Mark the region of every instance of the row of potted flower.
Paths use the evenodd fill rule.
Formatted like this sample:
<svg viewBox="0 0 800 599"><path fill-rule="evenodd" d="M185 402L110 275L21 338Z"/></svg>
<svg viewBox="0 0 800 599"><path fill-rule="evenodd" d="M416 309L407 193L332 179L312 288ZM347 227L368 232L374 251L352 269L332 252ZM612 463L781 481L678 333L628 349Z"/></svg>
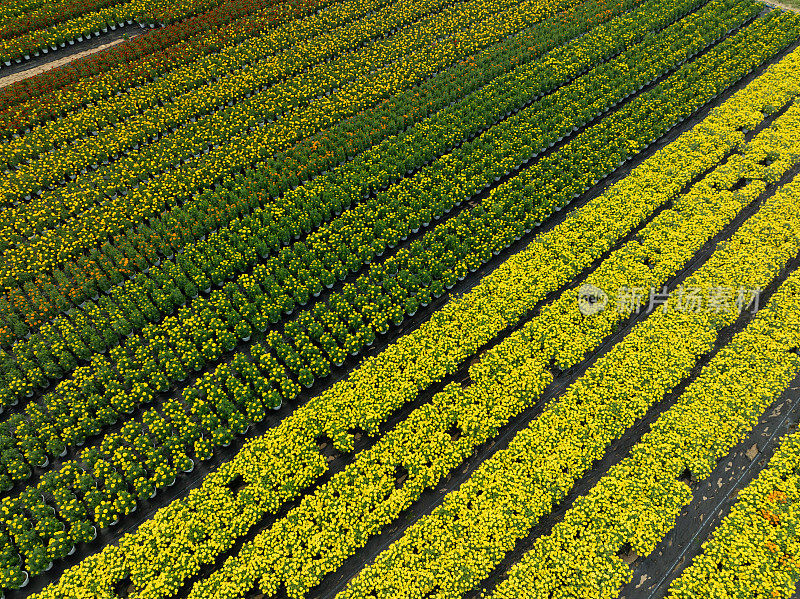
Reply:
<svg viewBox="0 0 800 599"><path fill-rule="evenodd" d="M351 404L346 411L330 405L330 410L323 410L324 402L341 393L338 402L373 402L374 391L370 393L359 393L352 384L364 384L374 390L376 377L392 387L397 368L390 366L383 375L369 373L383 364L383 360L388 360L387 365L404 364L403 360L397 361L399 357L390 352L365 363L361 383L346 382L332 388L331 392L309 405L307 410L296 413L298 418L313 418L316 423L308 433L298 434L302 429L296 420L286 422L286 429L292 441L271 435L255 443L252 451L244 450L237 459L243 478L252 485L258 481L267 488L273 488L277 495L257 510L276 510L283 500L277 501L279 496L293 496L308 483L310 472L316 472L315 478L322 473L319 454L315 450L314 440L321 434L328 434L338 449L346 451L353 449L353 438L349 431L358 426L372 434L376 433L383 418L401 403L415 397L417 388L429 385L432 381L440 379L443 374L435 374L453 367L472 353L456 343L453 349L456 353L452 358L447 352L442 356L437 348L430 345L429 337L437 327L458 328L451 333L458 338L464 336L470 343L483 343L470 334L463 336L467 329L476 331L479 336L483 334L480 328L474 326L476 322L486 322L490 328L507 326L497 320L497 314L508 314L512 322L516 317L512 314L521 314L530 309L530 302L527 309L522 306L505 311L492 308L486 314L488 319L479 319L475 316L469 316L463 321L451 312L433 320L431 324L419 329L420 346L408 346L409 341L397 346L397 350L418 357L409 362L409 375L423 377L421 381L410 385L399 379L397 390L386 397L388 404L383 404L378 411L355 409ZM173 560L169 550L157 557L151 555L150 560L142 560L138 555L150 545L142 539L131 538L122 542L120 547L108 548L96 559L113 559L115 565L107 577L84 578L79 567L74 574L68 574L62 582L66 585L75 584L81 579L81 584L101 588L113 586L115 580L130 576L137 587L144 588L152 581L152 592L158 597L163 590L177 589L185 578L195 572L203 560L210 559L230 545L242 529L243 524L248 529L258 514L253 512L254 506L245 508L256 494L241 491L238 497L231 497L227 483L237 475L230 467L224 466L217 476L213 476L206 481L202 490L185 501L166 509L171 512L151 525L140 527L137 534L145 535L156 534L160 536L165 533L165 526L191 521L190 527L179 526L185 532L174 531L176 548L181 545L180 551L186 554L184 541L177 542L190 528L210 526L216 532L206 541L202 541L203 551L193 552L189 562ZM506 302L508 298L520 293L531 301L530 293L541 299L547 291L546 287L558 288L558 281L543 280L544 289L532 284L527 276L520 279L509 276L512 272L503 271L501 279L493 280L486 288L480 287L488 300ZM709 157L704 147L693 142L696 172L702 172L709 165ZM285 456L290 447L296 446L301 453L290 463L283 457L274 463L267 458L275 451L280 455ZM429 350L440 364L433 370L416 366L416 359L427 359ZM582 217L571 221L570 226L574 227L582 223L588 236L596 229L591 218L587 219ZM229 526L220 527L212 525L217 517L232 517L236 514L235 521L228 521ZM597 231L599 237L597 250L599 256L607 247L602 232ZM298 479L299 485L279 481L289 473ZM504 282L516 281L516 292L506 288ZM647 185L653 179L645 171L642 178L642 184ZM97 564L87 562L86 567L98 571ZM130 559L120 563L120 555L128 555ZM739 138L732 135L731 144L736 145ZM678 184L672 193L677 193L682 184ZM690 171L685 177L689 181L693 175ZM674 168L673 161L668 161L668 168ZM541 259L552 262L548 254ZM504 289L501 294L497 287L498 283ZM553 237L558 241L558 235L554 230ZM577 270L581 270L582 266L576 265ZM648 195L645 204L650 203ZM302 463L296 460L302 456ZM717 154L716 161L722 156ZM306 448L306 443L310 443L310 447ZM635 226L632 219L630 226ZM263 497L260 491L257 496ZM682 171L678 177L684 176Z"/></svg>
<svg viewBox="0 0 800 599"><path fill-rule="evenodd" d="M109 30L133 24L134 20L128 11L135 2L131 1L103 8L78 16L46 28L27 32L10 39L0 40L0 68L9 67L45 53L82 42Z"/></svg>
<svg viewBox="0 0 800 599"><path fill-rule="evenodd" d="M25 301L25 297L18 293L12 293L10 298L15 304L17 303L21 304ZM118 271L111 274L112 281L119 282L122 274ZM31 283L25 285L26 290L35 295L36 290ZM203 194L196 203L200 203L201 205L207 201L208 194ZM16 322L11 321L10 325L15 327L17 331L19 331L22 323ZM181 212L192 212L196 206L190 206L186 210ZM46 292L49 288L49 292L55 292L55 290L49 285L45 287ZM452 88L452 93L456 93L462 90L456 90L454 86L447 86ZM351 123L345 128L352 129L355 125L355 123ZM64 298L59 298L56 294L56 301L64 302ZM128 262L128 258L125 256L121 256L124 261ZM383 126L379 127L377 122L376 124L376 129L383 129ZM365 141L369 141L362 138L359 140L362 144ZM102 291L107 291L109 287L104 287ZM252 202L252 196L246 201ZM212 197L214 199L219 198L219 194L216 194L216 198ZM172 232L173 236L175 234L175 230L173 228ZM251 194L251 189L247 191ZM295 177L294 173L291 177ZM286 184L288 189L288 181ZM317 143L320 140L316 140ZM313 145L316 146L316 143ZM116 280L113 278L116 277ZM319 165L322 167L323 165ZM362 133L363 135L363 130Z"/></svg>
<svg viewBox="0 0 800 599"><path fill-rule="evenodd" d="M38 334L15 348L18 353L29 356L31 348L43 348L44 356L37 356L36 361L43 365L61 361L58 348L65 344L81 359L89 359L88 347L103 347L104 342L116 344L120 335L127 335L132 330L141 330L144 321L159 319L175 308L170 303L172 297L182 298L176 284L186 297L192 297L209 284L208 276L219 285L230 276L252 265L254 259L249 257L232 273L219 269L223 262L232 266L235 255L256 256L247 246L258 248L267 241L272 252L298 232L297 223L303 223L304 213L294 213L280 219L286 236L276 231L267 236L263 235L264 228L275 223L244 221L234 237L229 234L215 235L200 245L201 252L183 255L183 259L196 258L195 265L181 260L180 265L169 262L150 272L151 281L125 287L125 295L114 295L114 303L104 296L99 302L102 312L90 301L83 304L93 328L88 326L84 318L76 322L77 314L56 319L61 335L45 335L41 343ZM438 152L448 147L459 137L478 131L506 113L509 108L516 109L538 92L547 90L539 74L550 72L555 56L524 75L530 82L521 88L516 84L524 70L498 81L469 98L469 103L455 105L438 114L434 120L421 123L420 129L413 131L421 141L437 131L448 131L448 136L436 139ZM323 189L333 184L333 175L314 182L315 195L327 193L331 209L338 212L342 207L358 202L364 189L383 187L388 177L380 163L372 163L372 154L383 158L384 166L394 161L404 173L409 159L408 150L417 143L407 130L406 135L389 145L386 141L350 166L370 164L369 171L355 170L356 179L346 174L346 180L357 186L347 190L343 197L332 197ZM323 227L326 233L315 234L316 254L323 253L325 245L341 246L349 234L342 226L360 228L365 226L385 228L392 220L391 215L382 219L383 225L374 222L369 212L375 207L371 205L339 216L330 227ZM571 70L563 72L559 77L562 82L573 72L581 69L583 63L601 60L603 54L614 49L597 47L576 57L558 57L570 60ZM479 120L473 107L491 102L491 96L504 96L503 102L496 102L493 112L485 112ZM302 188L286 195L308 210L315 197L301 195ZM603 31L584 40L589 45L595 39L603 39ZM401 160L396 157L402 148L408 156ZM649 29L644 21L640 26L642 34ZM148 292L154 281L158 286L157 291ZM558 83L550 74L549 86ZM9 382L8 390L17 388L17 384ZM53 347L53 352L48 356L45 347ZM283 262L289 264L292 258L284 257ZM295 276L309 277L294 270ZM520 90L514 95L509 95L509 90ZM436 148L426 144L431 152L436 152ZM291 256L290 250L284 250L285 256ZM340 193L346 190L339 184ZM465 114L473 115L465 121Z"/></svg>
<svg viewBox="0 0 800 599"><path fill-rule="evenodd" d="M0 26L0 39L5 40L20 36L41 29L47 28L94 11L119 4L122 0L92 0L85 2L76 2L72 0L59 0L61 1L43 3L20 15L4 20ZM115 28L118 22L113 22Z"/></svg>
<svg viewBox="0 0 800 599"><path fill-rule="evenodd" d="M670 409L660 416L651 429L631 451L630 456L609 471L589 493L574 504L550 534L537 539L492 596L496 598L537 597L557 589L581 596L591 592L601 597L615 597L632 576L629 566L619 557L627 550L640 557L651 554L659 540L674 527L677 516L694 497L685 477L698 481L709 477L716 465L756 423L761 414L800 372L800 359L790 351L800 338L797 323L799 273L793 273L766 306L761 306L753 322L717 353ZM769 513L755 511L750 501L752 490L741 493L744 509L722 526L728 535L723 549L720 545L689 567L671 589L670 597L725 596L724 592L756 597L765 586L773 596L790 597L798 576L796 567L768 540L775 537L785 551L787 542L773 531L788 507L760 503ZM796 239L788 241L776 228L794 229L800 222L800 213L794 200L800 185L796 182L778 191L734 236L694 278L693 283L765 287L800 250ZM736 312L713 318L693 315L678 336L651 337L645 350L668 361L689 364L682 355L695 338L705 337L706 330L734 322ZM789 490L768 473L762 476L771 491ZM663 332L677 331L675 315L663 314ZM564 559L570 550L585 557L580 562ZM755 541L741 556L745 540ZM733 556L733 562L719 558L719 554ZM761 532L748 539L751 529Z"/></svg>
<svg viewBox="0 0 800 599"><path fill-rule="evenodd" d="M151 0L93 0L89 2L78 2L64 0L57 5L49 4L6 23L0 31L0 67L22 62L43 53L77 43L125 25L132 25L135 21L142 27L152 27L168 25L218 8L223 0L185 0L156 3Z"/></svg>
<svg viewBox="0 0 800 599"><path fill-rule="evenodd" d="M3 300L4 340L25 335L34 326L71 306L79 305L92 295L108 293L126 278L172 254L179 255L168 262L204 260L194 254L226 254L229 234L240 238L245 222L273 252L272 237L287 241L285 233L293 222L298 222L305 233L310 230L309 219L326 187L355 186L350 200L328 196L326 203L333 201L332 211L347 207L371 187L376 190L449 149L450 139L438 138L434 146L428 141L417 149L411 162L394 157L399 152L406 154L416 138L432 137L416 121L443 110L456 139L470 136L481 128L454 119L457 109L449 106L500 75L511 72L519 62L540 57L542 53L586 29L597 14L605 20L617 11L603 12L604 4L571 11L572 22L557 35L547 34L550 23L544 22L477 55L474 61L464 62L418 86L394 96L392 102L382 104L301 143L241 176L224 180L222 189L201 193L198 204L185 208L176 206L171 211L117 237L103 250L53 272L10 292ZM333 167L331 173L318 177L308 187L290 188ZM553 55L549 60L578 60ZM635 4L639 0L629 0L624 6ZM283 196L284 202L269 201ZM345 160L355 155L352 165ZM219 236L213 231L222 225ZM326 207L322 217L329 219Z"/></svg>
<svg viewBox="0 0 800 599"><path fill-rule="evenodd" d="M224 251L224 250L223 249L223 251Z"/></svg>

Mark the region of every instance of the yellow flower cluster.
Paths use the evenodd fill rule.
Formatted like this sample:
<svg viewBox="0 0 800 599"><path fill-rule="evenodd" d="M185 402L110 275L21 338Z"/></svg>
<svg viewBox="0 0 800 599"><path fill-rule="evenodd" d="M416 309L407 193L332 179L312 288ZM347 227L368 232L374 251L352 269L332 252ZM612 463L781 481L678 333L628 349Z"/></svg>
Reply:
<svg viewBox="0 0 800 599"><path fill-rule="evenodd" d="M355 461L269 529L244 546L239 554L211 576L195 585L189 596L193 599L209 597L228 599L242 596L256 584L267 593L273 594L280 584L285 584L289 597L300 598L326 574L337 568L357 548L419 498L425 489L434 487L444 475L461 462L480 444L496 435L499 427L530 405L552 379L544 363L529 356L525 344L517 341L494 350L481 361L489 366L465 390L457 383L450 384L430 402L415 410L406 420L381 438L375 447L358 455ZM148 588L142 593L149 597Z"/></svg>
<svg viewBox="0 0 800 599"><path fill-rule="evenodd" d="M314 449L314 441L321 434L328 434L339 449L352 448L353 439L349 432L352 427L353 417L366 419L362 427L367 432L377 433L377 426L386 413L383 409L374 407L375 387L371 385L354 396L347 397L347 402L336 406L337 410L334 415L318 412L315 417L325 416L326 420L318 421L315 433L301 439L306 444L293 445L283 437L281 447L250 456L256 464L261 463L260 470L250 463L247 472L259 472L255 477L242 475L252 487L250 492L242 492L233 500L238 502L232 512L237 514L236 519L232 517L229 531L222 526L220 531L208 537L210 543L198 546L197 559L188 564L178 556L185 555L187 546L197 546L198 539L202 540L212 519L205 509L196 508L202 519L189 513L180 521L180 525L185 527L172 534L167 533L165 529L156 529L153 534L168 536L175 541L168 551L164 551L156 557L141 558L130 563L130 571L137 570L137 586L150 589L155 593L169 592L169 588L175 588L190 573L206 560L215 555L235 538L239 531L246 530L252 523L257 515L267 509L276 509L282 502L282 498L294 496L306 485L324 470L324 463ZM297 461L286 464L289 474L275 468L275 464L264 463L268 457L277 455L281 457L291 453L293 447L299 448L298 454L307 460L307 467L298 467ZM438 355L441 350L435 350L434 366L446 370L454 365L446 355L442 360ZM590 220L588 224L599 240L598 244L602 245L605 231ZM496 314L503 314L503 303L498 310L494 303L491 324L496 327L502 321ZM217 485L227 485L233 477L231 470L226 470L226 476L215 479ZM137 545L147 550L152 549L153 544L145 540L144 535L136 538ZM556 251L547 256L549 261L536 264L536 272L542 271L544 264L550 263L560 252ZM95 581L99 588L106 589L110 579L101 576L99 580ZM508 302L508 295L500 293L493 297L493 301ZM373 402L365 405L363 411L354 410L352 404L360 402ZM546 373L541 370L541 364L533 363L532 372L538 372L546 377ZM125 576L124 569L115 568L112 575L118 577ZM273 491L265 494L254 485L264 485ZM403 392L411 393L416 391L418 383L413 386L409 385ZM277 478L261 479L266 469ZM228 501L231 493L222 488L221 494ZM469 327L475 328L475 316L469 320ZM421 377L430 376L429 372L413 373ZM327 428L339 424L343 425L338 431ZM474 381L480 376L480 370L476 366ZM419 347L414 347L414 357L418 357ZM288 484L281 485L281 480L285 481L292 479ZM126 548L120 555L129 555ZM529 287L530 283L527 279L523 286ZM525 279L531 278L531 273L527 272ZM140 529L136 534L147 535ZM474 334L479 335L485 332L478 330ZM639 202L645 201L644 197L638 197ZM703 155L701 162L709 159ZM97 571L102 572L103 568L98 566ZM174 525L167 521L167 527ZM299 437L294 433L290 438ZM388 375L384 371L383 380ZM287 475L289 479L280 479ZM487 365L493 363L488 359ZM543 284L547 285L551 282L547 281ZM305 584L300 579L299 584ZM225 513L223 509L218 513Z"/></svg>
<svg viewBox="0 0 800 599"><path fill-rule="evenodd" d="M21 1L7 4L0 7L0 19L5 20L10 20L16 17L19 17L42 6L45 2L45 0L23 0Z"/></svg>
<svg viewBox="0 0 800 599"><path fill-rule="evenodd" d="M784 174L795 164L800 153L800 106L792 105L786 113L721 166L674 202L674 208L663 212L634 240L613 253L585 282L600 289L612 291L628 288L660 291L660 283L679 270L690 256L701 248L708 232L717 233L763 192L769 180ZM575 344L565 343L554 356L556 365L565 370L583 359L583 324L572 309L578 288L572 296L563 298L547 309L554 319L562 320L561 327L570 327ZM610 297L611 305L597 317L607 320L604 329L594 329L591 335L607 336L619 319L617 308L627 311L626 298L618 296L614 307L614 297ZM718 297L716 301L727 300L732 309L739 287L730 288L728 282L704 281L695 287L708 291L714 288L725 288L734 293L734 297ZM765 157L773 153L781 155L779 159L767 166L763 164ZM571 311L574 317L571 322L562 319ZM702 222L703 235L697 235L698 222ZM642 303L647 304L649 299L646 293ZM740 189L729 191L743 183Z"/></svg>
<svg viewBox="0 0 800 599"><path fill-rule="evenodd" d="M800 358L791 351L800 341L800 271L792 274L745 330L719 351L690 386L631 451L631 456L609 471L589 494L577 501L550 535L538 539L493 595L493 599L540 597L557 590L578 596L609 598L618 596L620 586L632 578L629 568L615 555L627 545L639 556L647 556L672 526L681 509L693 499L690 488L678 479L687 468L698 481L708 477L716 464L753 427L764 410L784 391L800 369ZM767 493L788 493L794 503L800 491L794 481L782 482L778 472L763 473L759 484L740 495L741 511L729 517L702 556L673 584L671 597L790 597L800 576L800 567L791 559L798 547L793 531L797 506L764 506ZM695 277L695 283L714 277L765 286L800 248L798 238L786 243L778 229L798 231L800 215L795 199L800 189L800 182L780 190ZM700 322L697 331L683 329L680 335L663 338L678 351L686 344L681 338L697 334L706 324ZM751 258L756 240L761 269L738 272L738 264ZM797 448L789 443L785 465L795 477L798 466ZM577 553L588 559L577 561L563 558ZM775 530L778 521L790 528ZM671 318L658 313L661 320Z"/></svg>

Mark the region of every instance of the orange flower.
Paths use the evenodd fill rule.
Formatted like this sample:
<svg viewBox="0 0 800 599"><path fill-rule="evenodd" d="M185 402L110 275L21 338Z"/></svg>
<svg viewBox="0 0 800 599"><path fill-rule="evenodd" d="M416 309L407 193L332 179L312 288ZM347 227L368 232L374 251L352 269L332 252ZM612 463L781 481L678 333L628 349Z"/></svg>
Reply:
<svg viewBox="0 0 800 599"><path fill-rule="evenodd" d="M773 552L776 552L778 548L776 544L773 542L768 540L765 544L768 549Z"/></svg>
<svg viewBox="0 0 800 599"><path fill-rule="evenodd" d="M772 512L768 510L762 509L761 512L762 517L770 522L774 526L779 526L780 520L778 516Z"/></svg>
<svg viewBox="0 0 800 599"><path fill-rule="evenodd" d="M767 500L773 503L779 502L780 503L786 503L787 499L786 494L778 490L774 490L768 495Z"/></svg>

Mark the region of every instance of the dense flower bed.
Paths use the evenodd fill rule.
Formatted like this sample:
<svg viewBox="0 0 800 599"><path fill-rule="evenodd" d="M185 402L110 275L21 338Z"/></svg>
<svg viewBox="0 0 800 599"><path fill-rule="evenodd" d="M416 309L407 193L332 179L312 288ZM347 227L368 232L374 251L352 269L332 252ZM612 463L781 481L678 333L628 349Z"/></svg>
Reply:
<svg viewBox="0 0 800 599"><path fill-rule="evenodd" d="M326 187L337 191L335 211L359 202L366 191L381 189L481 130L493 116L519 107L519 103L536 97L520 89L507 98L514 84L512 72L523 73L516 66L536 59L550 49L636 3L631 0L617 6L610 0L572 10L562 17L565 27L556 35L549 19L473 56L415 88L397 94L380 105L300 143L240 176L223 181L223 187L204 193L200 206L176 206L164 215L114 238L102 251L39 278L9 292L7 299L0 300L3 306L2 342L23 336L33 327L62 310L77 306L95 294L127 293L116 287L128 277L163 259L162 272L181 266L186 260L199 264L206 263L205 254L228 255L241 243L255 244L275 254L274 237L287 243L286 232L296 220L305 234L313 227L311 216L320 199ZM450 106L503 73L506 77L494 87L505 100L493 110L481 110L473 105L490 97L484 93L470 97L469 106ZM588 54L581 51L581 42L576 42L550 56L540 71L575 60L585 66ZM606 46L594 35L598 61L609 54ZM540 81L536 89L551 90L559 80ZM296 183L322 173L311 182L293 189ZM562 70L561 81L578 71ZM226 281L241 271L221 273ZM155 277L149 273L130 285ZM468 109L471 120L463 121L463 110ZM328 220L333 216L323 210L321 219ZM103 323L92 323L95 328L103 329ZM180 257L165 259L175 253Z"/></svg>
<svg viewBox="0 0 800 599"><path fill-rule="evenodd" d="M39 35L80 37L134 22L164 28L121 50L0 93L0 284L0 592L44 582L79 548L89 556L36 596L40 599L79 597L146 599L306 596L339 569L416 504L422 516L351 579L340 597L456 597L480 584L622 434L667 395L669 409L623 459L544 536L525 542L527 552L493 591L495 596L613 596L630 575L619 556L625 547L647 555L691 496L677 471L704 477L799 368L795 327L778 324L796 311L796 273L729 344L716 353L751 294L780 281L800 249L797 182L776 191L800 163L798 50L680 136L673 130L800 38L800 15L768 10L754 0L328 0L313 2L189 0L24 0L0 9L0 49L11 64ZM769 593L788 592L795 573L786 563L792 550L779 535L754 556L713 543L672 592L687 594L749 582L726 574L739 566L770 572ZM509 448L487 456L466 483L429 509L425 497L475 453L512 438ZM631 324L632 312L656 302L687 268L694 271L661 309ZM792 522L790 500L772 491L766 526ZM599 183L643 151L642 164L605 190ZM708 311L686 309L686 288L707 290ZM696 272L694 259L726 236ZM129 533L106 545L118 523ZM676 389L691 371L693 381L680 396ZM763 522L739 538L760 538ZM254 424L263 434L244 443ZM580 208L556 217L580 197Z"/></svg>
<svg viewBox="0 0 800 599"><path fill-rule="evenodd" d="M365 362L360 371L299 411L271 433L247 446L235 460L207 479L202 488L183 501L175 503L133 535L67 574L51 592L56 595L91 584L100 591L129 576L135 587L159 596L170 593L209 559L223 550L257 521L260 514L276 511L286 500L296 496L327 469L314 441L324 434L342 451L353 450L353 428L376 434L381 421L401 405L475 351L477 347L531 308L535 301L570 278L607 249L612 240L625 233L657 206L651 206L652 194L645 191L649 185L664 201L742 142L738 128L745 124L754 125L749 96L738 98L740 108L718 115L720 125L688 135L647 163L631 177L539 241L483 282L475 291L454 302L416 332L382 354ZM549 269L553 276L532 285L530 273L538 273L557 256L578 251L574 265L564 262L564 271ZM150 553L151 541L161 537L173 539L173 543L157 555ZM227 483L241 475L248 485L237 495L232 494ZM619 220L619 200L631 201L630 220ZM615 235L595 224L603 209ZM375 389L384 388L386 395L376 404ZM653 178L653 171L670 173L669 179ZM686 170L674 166L679 159L688 160ZM179 560L174 552L192 556L189 562ZM481 364L473 367L473 379L481 374ZM591 252L586 243L593 238L597 244ZM198 548L187 553L186 542ZM590 210L602 210L593 219ZM556 339L552 349L562 346ZM787 102L795 90L784 97Z"/></svg>
<svg viewBox="0 0 800 599"><path fill-rule="evenodd" d="M81 174L89 168L120 189L166 170L249 128L256 122L276 120L291 109L321 95L334 92L366 73L382 69L409 54L486 16L486 3L458 2L442 11L444 0L428 0L400 6L389 5L372 16L292 46L275 55L275 42L270 36L237 46L233 53L235 62L247 67L236 71L225 67L224 58L214 54L211 72L202 70L202 65L193 65L196 74L210 82L223 73L223 79L181 95L174 84L183 79L179 71L140 91L160 103L142 112L138 94L126 94L113 103L57 121L65 131L61 137L48 128L39 135L32 133L19 139L29 150L44 141L62 151L42 154L22 165L20 153L8 157L15 169L0 177L0 195L15 203L74 178L80 188ZM41 203L54 201L52 194L44 193L41 198L7 212L8 223L28 219L28 211L42 212ZM421 22L385 39L343 56L336 55L422 18ZM66 204L60 218L66 219L89 208L86 203ZM353 5L353 12L380 8L381 3ZM509 0L490 9L498 12L514 4Z"/></svg>
<svg viewBox="0 0 800 599"><path fill-rule="evenodd" d="M369 595L415 597L436 587L443 596L456 597L478 584L603 454L607 447L689 374L699 357L711 350L719 331L734 321L746 306L730 302L729 310L682 309L675 294L664 309L656 310L596 362L502 451L485 461L471 478L353 579L339 599ZM497 590L494 597L588 596L615 597L632 574L617 554L627 545L640 555L648 555L692 494L679 478L687 467L695 477L708 476L714 460L701 453L707 447L719 459L740 437L738 401L758 403L751 409L755 419L800 368L800 359L789 351L796 328L786 331L789 342L764 357L764 344L753 345L752 337L736 341L710 363L705 372L632 451L632 457L612 469L588 495L579 499L549 535L539 538ZM764 188L756 165L764 154L762 146L748 161L755 183L732 195L726 187L742 165L725 165L642 230L642 239L623 247L599 268L597 283L615 280L636 286L663 283L638 266L655 263L655 271L678 268L692 257L697 248L664 243L694 237L692 243L710 240L723 224L718 217L722 212L730 218ZM800 210L792 199L800 186L794 183L773 196L685 284L687 288L763 289L776 278L787 261L800 253L800 239L784 235L800 225ZM561 344L574 346L598 344L609 330L604 320L620 319L618 310L590 316L577 326L575 290L570 290L571 312L543 310L520 334L532 358L546 364ZM271 593L277 576L262 566L260 571L243 561L230 561L209 579L221 586L198 583L198 590L230 588L231 581L255 571L263 590ZM766 134L767 145L786 151L782 170L787 171L800 160L800 148L794 135L800 110L787 117L784 144ZM768 307L762 321L773 322L786 305L785 296ZM269 564L274 553L269 546L249 553L258 564ZM735 388L723 394L718 386L721 373L738 380ZM767 365L776 371L763 379ZM796 281L785 293L796 294ZM707 405L714 396L718 410ZM547 335L557 329L557 342ZM659 250L670 246L669 256Z"/></svg>

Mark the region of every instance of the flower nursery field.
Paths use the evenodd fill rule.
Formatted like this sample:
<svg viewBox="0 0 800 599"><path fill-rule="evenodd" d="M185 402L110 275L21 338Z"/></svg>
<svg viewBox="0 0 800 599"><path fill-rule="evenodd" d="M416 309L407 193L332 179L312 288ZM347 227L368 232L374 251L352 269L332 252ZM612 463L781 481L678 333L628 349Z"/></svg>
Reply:
<svg viewBox="0 0 800 599"><path fill-rule="evenodd" d="M800 13L748 0L20 0L0 5L0 77L17 76L0 89L0 588L6 599L591 599L798 598L800 559ZM110 46L49 69L46 64L106 43Z"/></svg>

